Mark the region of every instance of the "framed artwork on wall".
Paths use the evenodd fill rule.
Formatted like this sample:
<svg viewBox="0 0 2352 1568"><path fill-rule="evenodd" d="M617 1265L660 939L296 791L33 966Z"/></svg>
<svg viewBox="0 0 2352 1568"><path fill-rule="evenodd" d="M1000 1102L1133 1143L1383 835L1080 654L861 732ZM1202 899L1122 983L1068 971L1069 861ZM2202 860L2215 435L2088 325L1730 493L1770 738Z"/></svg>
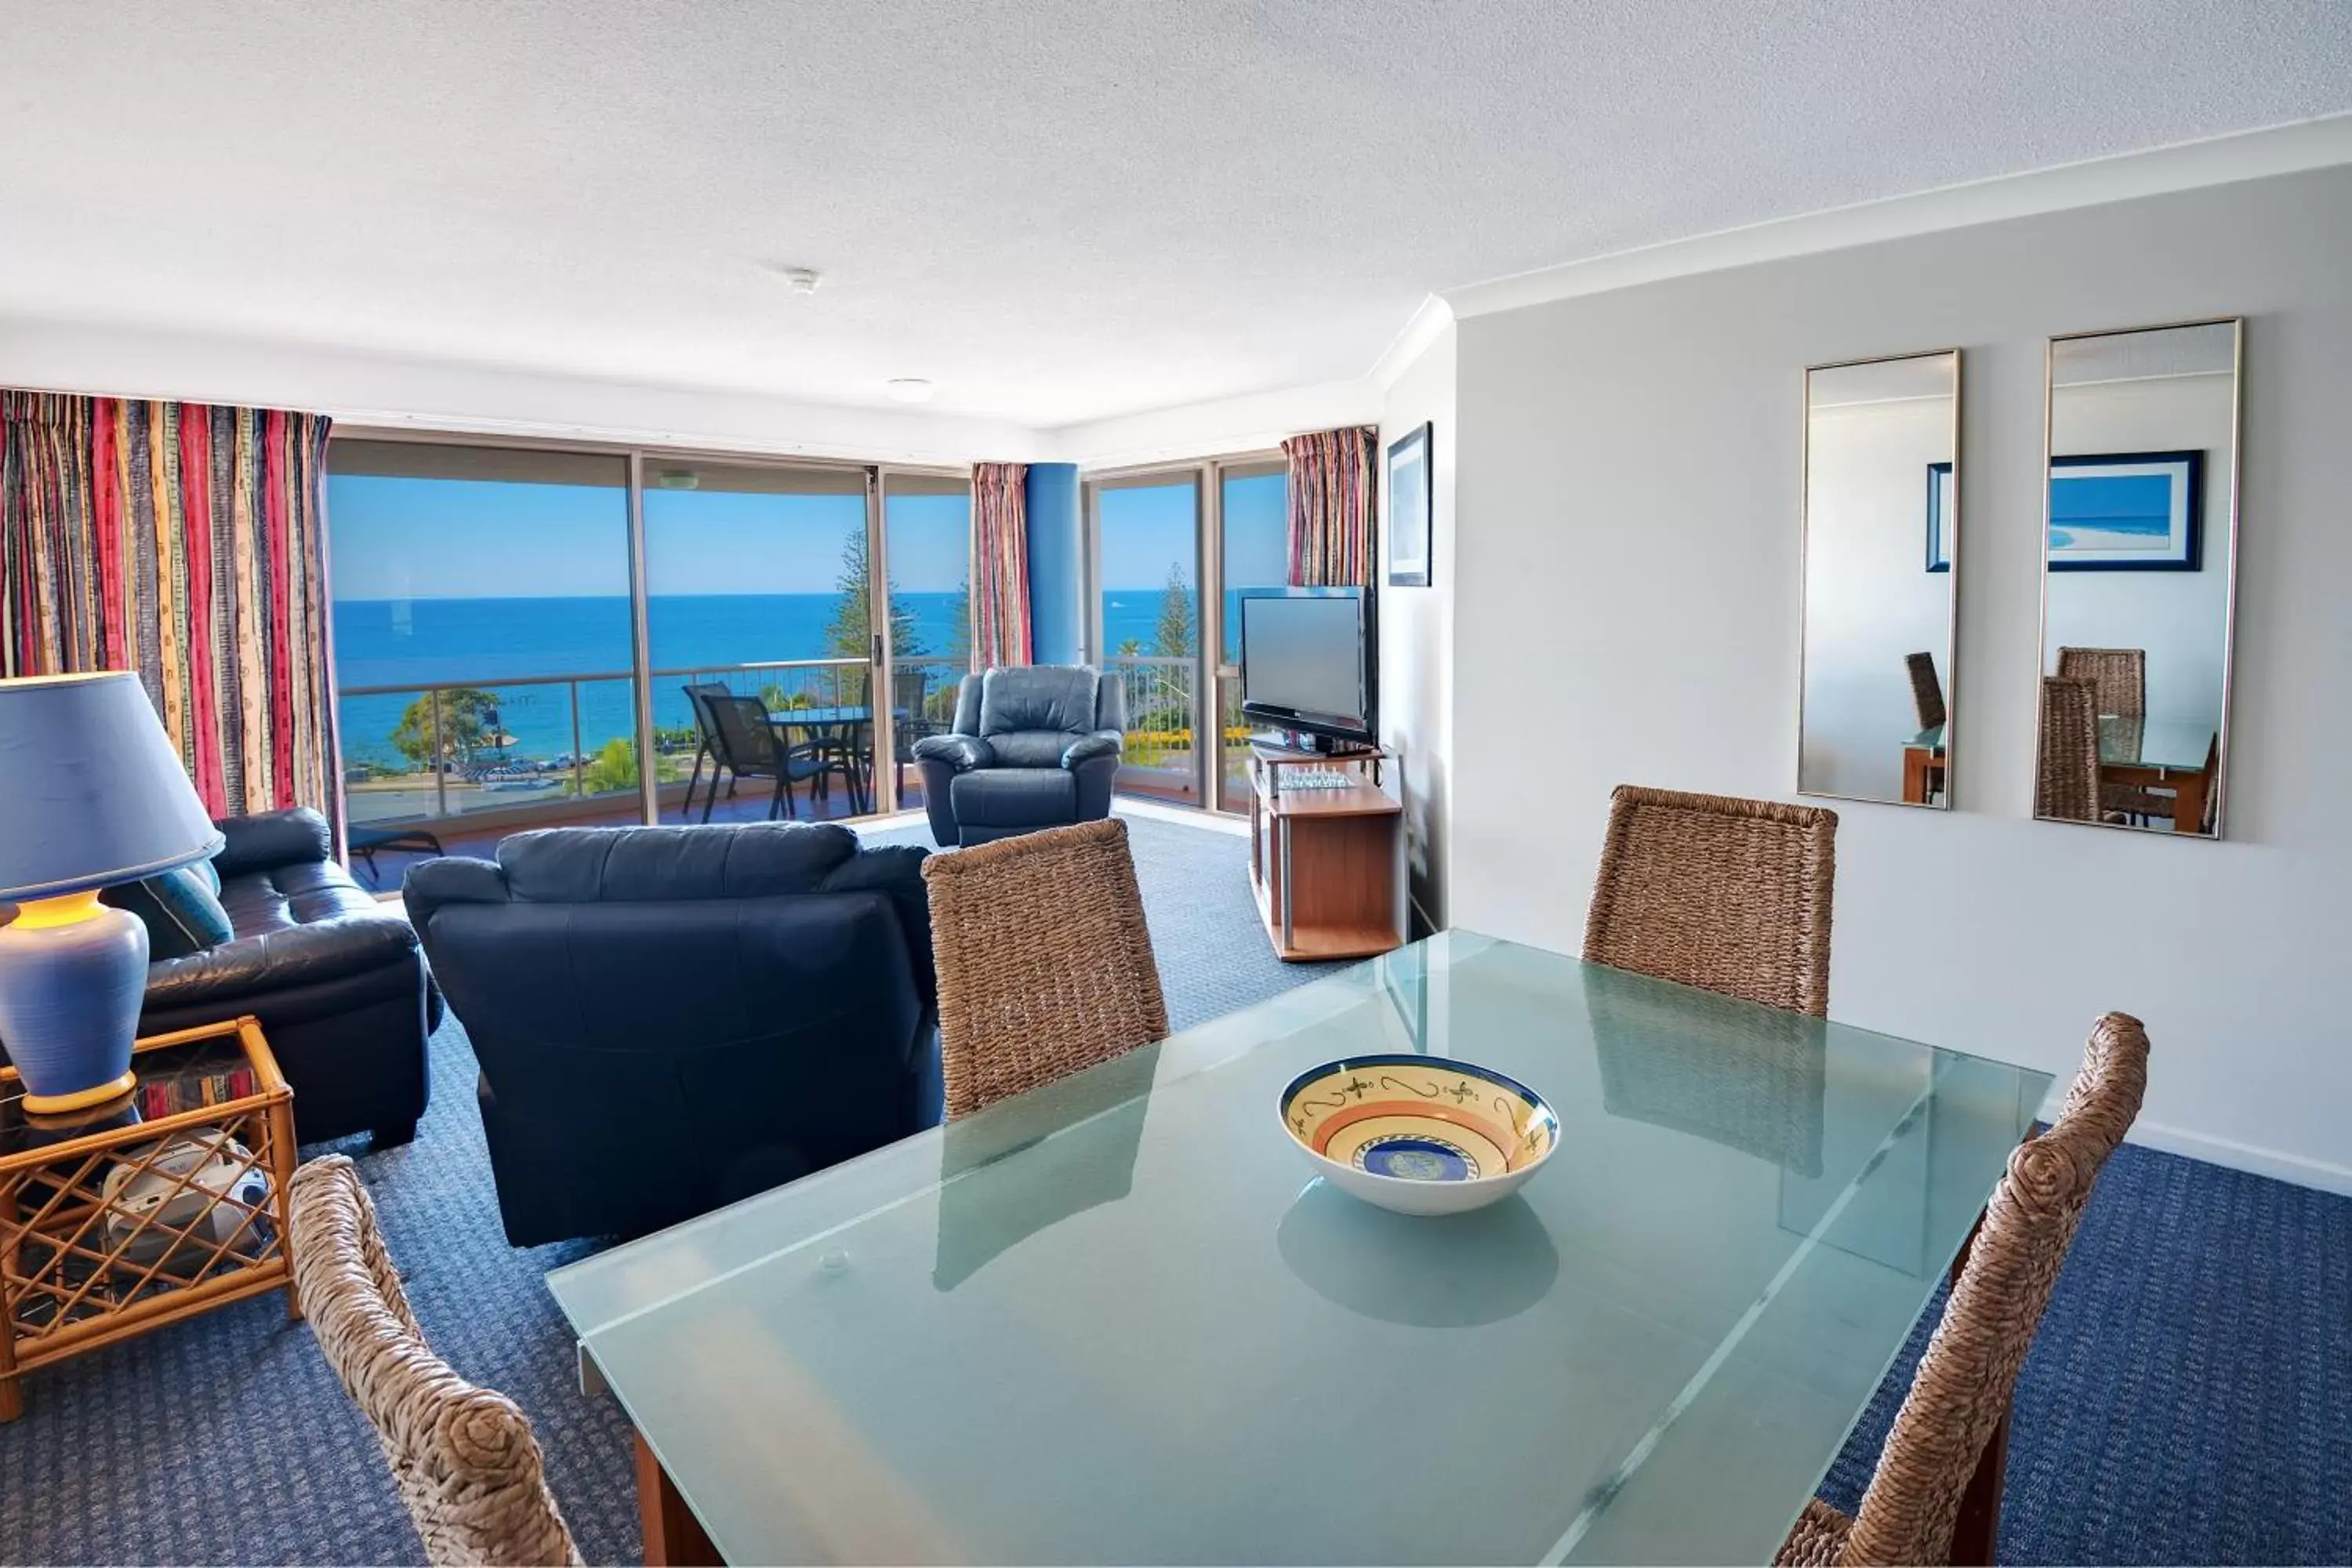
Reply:
<svg viewBox="0 0 2352 1568"><path fill-rule="evenodd" d="M1929 574L1950 571L1950 521L1954 516L1955 494L1954 464L1947 461L1927 464L1927 495L1926 537L1926 569Z"/></svg>
<svg viewBox="0 0 2352 1568"><path fill-rule="evenodd" d="M1431 446L1433 426L1427 421L1387 447L1387 475L1390 500L1390 559L1387 581L1390 586L1428 586L1432 580L1432 520L1433 488Z"/></svg>
<svg viewBox="0 0 2352 1568"><path fill-rule="evenodd" d="M2203 450L2052 457L2050 472L2048 571L2200 571Z"/></svg>

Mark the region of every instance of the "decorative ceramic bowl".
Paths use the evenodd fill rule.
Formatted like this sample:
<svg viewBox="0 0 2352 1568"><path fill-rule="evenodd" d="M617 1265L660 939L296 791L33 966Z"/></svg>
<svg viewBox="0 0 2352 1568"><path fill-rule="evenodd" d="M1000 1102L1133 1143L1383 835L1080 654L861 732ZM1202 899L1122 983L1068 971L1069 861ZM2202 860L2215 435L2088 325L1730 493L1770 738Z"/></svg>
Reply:
<svg viewBox="0 0 2352 1568"><path fill-rule="evenodd" d="M1381 1207L1411 1215L1453 1214L1480 1208L1516 1192L1549 1156L1558 1142L1559 1118L1539 1096L1507 1076L1458 1060L1417 1055L1373 1055L1334 1061L1302 1073L1285 1089L1278 1103L1286 1131L1332 1185Z"/></svg>

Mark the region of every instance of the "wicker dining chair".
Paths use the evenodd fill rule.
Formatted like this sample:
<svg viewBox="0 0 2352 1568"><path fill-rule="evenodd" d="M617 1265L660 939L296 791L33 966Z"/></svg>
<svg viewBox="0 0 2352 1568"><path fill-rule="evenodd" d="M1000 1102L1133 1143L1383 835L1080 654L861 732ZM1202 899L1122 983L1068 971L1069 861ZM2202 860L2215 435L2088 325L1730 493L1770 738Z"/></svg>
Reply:
<svg viewBox="0 0 2352 1568"><path fill-rule="evenodd" d="M1808 1504L1775 1561L1784 1565L1948 1563L1964 1494L2000 1420L2101 1169L2137 1118L2146 1086L2149 1042L2138 1019L2111 1012L2096 1022L2080 1070L2053 1126L2017 1148L1988 1205L1854 1517L1817 1500Z"/></svg>
<svg viewBox="0 0 2352 1568"><path fill-rule="evenodd" d="M541 1453L528 1419L508 1396L467 1383L429 1349L418 1329L378 1228L373 1206L349 1156L331 1155L303 1164L290 1183L292 1262L299 1299L326 1359L373 1426L432 1564L579 1564L581 1556L544 1479Z"/></svg>
<svg viewBox="0 0 2352 1568"><path fill-rule="evenodd" d="M1160 1039L1171 1031L1124 822L1114 817L1020 836L929 858L922 866L929 897L940 1016L946 1116L951 1121Z"/></svg>
<svg viewBox="0 0 2352 1568"><path fill-rule="evenodd" d="M1912 688L1918 727L1923 731L1948 723L1948 712L1932 653L1915 652L1906 656L1905 660Z"/></svg>
<svg viewBox="0 0 2352 1568"><path fill-rule="evenodd" d="M2099 821L2100 779L2095 684L2087 678L2044 677L2042 682L2034 815L2038 817L2079 821Z"/></svg>
<svg viewBox="0 0 2352 1568"><path fill-rule="evenodd" d="M2058 652L2055 674L2061 678L2090 679L2096 687L2095 708L2099 716L2144 717L2146 713L2145 649L2062 647Z"/></svg>
<svg viewBox="0 0 2352 1568"><path fill-rule="evenodd" d="M1916 724L1922 732L1948 724L1948 710L1931 652L1920 651L1904 656L1913 694ZM1946 765L1944 750L1939 748L1927 768L1926 797L1930 801L1945 788Z"/></svg>
<svg viewBox="0 0 2352 1568"><path fill-rule="evenodd" d="M1837 813L1828 809L1621 785L1612 794L1609 828L1588 914L1584 959L1816 1016L1827 1016Z"/></svg>

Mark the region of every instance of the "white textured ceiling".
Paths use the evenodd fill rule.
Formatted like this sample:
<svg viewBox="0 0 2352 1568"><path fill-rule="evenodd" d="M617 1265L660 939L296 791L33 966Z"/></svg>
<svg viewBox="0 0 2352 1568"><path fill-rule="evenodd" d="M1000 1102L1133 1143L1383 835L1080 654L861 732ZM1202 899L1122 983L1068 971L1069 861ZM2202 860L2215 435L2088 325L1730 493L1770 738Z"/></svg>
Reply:
<svg viewBox="0 0 2352 1568"><path fill-rule="evenodd" d="M940 409L1046 426L1362 374L1426 294L1500 275L1877 197L2352 110L2352 4L2345 0L0 0L0 310L26 316L179 328L830 403L878 404L886 377L934 378ZM825 271L816 297L792 297L773 269L800 263Z"/></svg>

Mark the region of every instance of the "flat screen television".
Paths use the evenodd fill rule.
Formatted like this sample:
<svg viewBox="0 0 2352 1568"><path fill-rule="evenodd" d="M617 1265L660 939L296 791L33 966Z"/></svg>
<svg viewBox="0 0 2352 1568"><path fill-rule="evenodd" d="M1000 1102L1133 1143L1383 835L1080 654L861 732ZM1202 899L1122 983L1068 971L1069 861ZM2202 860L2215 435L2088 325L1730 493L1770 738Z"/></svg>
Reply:
<svg viewBox="0 0 2352 1568"><path fill-rule="evenodd" d="M1374 744L1378 734L1377 689L1378 647L1372 592L1361 587L1321 587L1252 592L1239 602L1243 713L1248 720L1319 740Z"/></svg>

